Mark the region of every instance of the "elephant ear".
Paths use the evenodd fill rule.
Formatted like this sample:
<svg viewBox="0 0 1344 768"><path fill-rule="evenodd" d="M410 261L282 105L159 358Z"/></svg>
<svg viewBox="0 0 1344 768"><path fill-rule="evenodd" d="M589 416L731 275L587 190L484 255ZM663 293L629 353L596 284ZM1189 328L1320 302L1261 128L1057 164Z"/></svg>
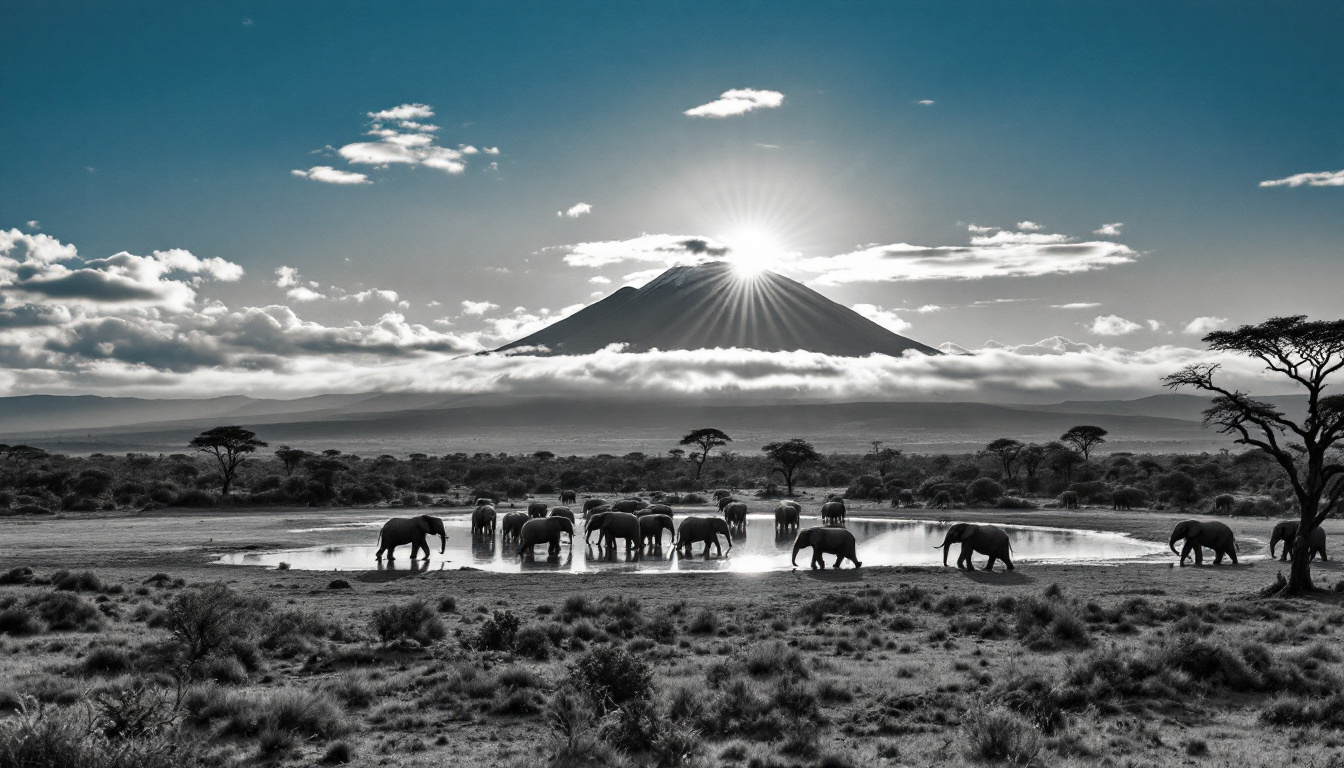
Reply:
<svg viewBox="0 0 1344 768"><path fill-rule="evenodd" d="M978 526L966 524L962 530L960 536L955 540L962 542L972 537L978 529Z"/></svg>
<svg viewBox="0 0 1344 768"><path fill-rule="evenodd" d="M1193 520L1188 525L1186 529L1186 538L1188 539L1198 536L1202 530L1202 524Z"/></svg>

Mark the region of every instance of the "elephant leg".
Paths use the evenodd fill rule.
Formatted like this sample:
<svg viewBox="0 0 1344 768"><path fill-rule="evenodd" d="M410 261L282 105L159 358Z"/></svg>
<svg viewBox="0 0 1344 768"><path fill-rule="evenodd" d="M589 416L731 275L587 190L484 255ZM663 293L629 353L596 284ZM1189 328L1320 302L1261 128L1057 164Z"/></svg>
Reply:
<svg viewBox="0 0 1344 768"><path fill-rule="evenodd" d="M1203 565L1203 545L1198 545L1193 548L1194 559L1196 565Z"/></svg>
<svg viewBox="0 0 1344 768"><path fill-rule="evenodd" d="M838 569L841 567L842 562L844 558L844 554L838 554L835 563L833 564L833 568Z"/></svg>
<svg viewBox="0 0 1344 768"><path fill-rule="evenodd" d="M1192 545L1187 542L1183 545L1182 549L1180 561L1180 565L1184 566L1186 559L1191 555Z"/></svg>
<svg viewBox="0 0 1344 768"><path fill-rule="evenodd" d="M822 559L822 555L818 550L814 550L811 562L812 569L819 569L824 570L825 568L824 560Z"/></svg>
<svg viewBox="0 0 1344 768"><path fill-rule="evenodd" d="M1002 556L1002 559L1005 564L1007 570L1011 571L1015 569L1014 565L1011 560L1009 556L1006 554Z"/></svg>
<svg viewBox="0 0 1344 768"><path fill-rule="evenodd" d="M983 570L986 571L993 571L993 566L996 561L996 557L993 555L989 555L987 563Z"/></svg>
<svg viewBox="0 0 1344 768"><path fill-rule="evenodd" d="M1227 553L1233 565L1238 565L1238 560L1234 544L1228 548Z"/></svg>

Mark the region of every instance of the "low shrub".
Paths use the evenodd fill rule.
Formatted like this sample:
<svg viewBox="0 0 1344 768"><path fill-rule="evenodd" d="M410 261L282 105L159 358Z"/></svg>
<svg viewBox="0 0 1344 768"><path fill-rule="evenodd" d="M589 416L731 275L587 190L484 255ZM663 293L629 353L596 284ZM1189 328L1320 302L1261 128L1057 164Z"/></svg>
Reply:
<svg viewBox="0 0 1344 768"><path fill-rule="evenodd" d="M521 621L512 611L495 611L492 617L483 622L470 640L465 641L468 645L479 650L498 651L510 651L514 649Z"/></svg>
<svg viewBox="0 0 1344 768"><path fill-rule="evenodd" d="M687 631L694 634L713 634L717 632L721 623L718 614L709 608L705 607L696 612L687 625Z"/></svg>
<svg viewBox="0 0 1344 768"><path fill-rule="evenodd" d="M586 693L603 714L632 701L648 699L652 694L652 671L648 664L622 647L614 646L602 646L593 649L579 658L573 673L577 687Z"/></svg>
<svg viewBox="0 0 1344 768"><path fill-rule="evenodd" d="M12 568L0 576L0 585L17 584L26 584L30 583L34 580L35 576L33 569L29 567L24 566Z"/></svg>
<svg viewBox="0 0 1344 768"><path fill-rule="evenodd" d="M967 485L965 498L968 504L991 504L1003 496L1003 487L997 482L985 476L972 481Z"/></svg>
<svg viewBox="0 0 1344 768"><path fill-rule="evenodd" d="M425 645L446 637L447 629L443 622L423 600L414 600L403 604L390 606L375 610L370 621L371 628L385 644L402 639L410 639Z"/></svg>
<svg viewBox="0 0 1344 768"><path fill-rule="evenodd" d="M1003 707L973 709L967 713L962 722L965 747L964 753L969 760L995 763L1030 764L1041 750L1040 733L1030 722L1016 713Z"/></svg>
<svg viewBox="0 0 1344 768"><path fill-rule="evenodd" d="M83 660L80 666L85 673L94 674L121 674L130 670L132 665L130 657L124 649L107 646L101 646L91 651Z"/></svg>
<svg viewBox="0 0 1344 768"><path fill-rule="evenodd" d="M344 579L334 579L327 586L328 589L350 589L351 586L350 582Z"/></svg>
<svg viewBox="0 0 1344 768"><path fill-rule="evenodd" d="M103 627L103 616L94 605L76 595L64 592L49 592L30 599L27 604L51 630L61 631L65 630L98 631Z"/></svg>
<svg viewBox="0 0 1344 768"><path fill-rule="evenodd" d="M1344 731L1344 695L1337 694L1327 699L1319 699L1296 695L1289 694L1276 697L1261 711L1260 720L1273 725L1308 728L1314 726Z"/></svg>
<svg viewBox="0 0 1344 768"><path fill-rule="evenodd" d="M552 642L547 632L543 628L536 626L528 626L517 631L513 646L514 651L518 654L540 661L545 661L551 656Z"/></svg>
<svg viewBox="0 0 1344 768"><path fill-rule="evenodd" d="M45 624L31 611L24 608L11 608L0 611L0 633L18 637L30 636L42 633L46 628Z"/></svg>
<svg viewBox="0 0 1344 768"><path fill-rule="evenodd" d="M93 571L87 570L74 574L67 570L58 570L49 578L52 584L57 590L99 592L103 590L103 585L100 579Z"/></svg>
<svg viewBox="0 0 1344 768"><path fill-rule="evenodd" d="M176 649L190 665L214 654L248 655L247 643L261 622L268 605L264 600L245 596L220 583L212 583L186 589L174 595L159 618L173 637Z"/></svg>

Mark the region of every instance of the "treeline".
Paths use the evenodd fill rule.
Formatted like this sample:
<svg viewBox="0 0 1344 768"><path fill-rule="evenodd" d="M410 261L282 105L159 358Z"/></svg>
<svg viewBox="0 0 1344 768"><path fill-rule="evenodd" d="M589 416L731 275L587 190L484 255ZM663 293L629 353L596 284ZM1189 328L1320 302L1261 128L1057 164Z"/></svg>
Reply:
<svg viewBox="0 0 1344 768"><path fill-rule="evenodd" d="M531 454L477 453L358 456L332 449L314 453L282 446L273 450L245 428L223 427L202 434L190 444L195 451L155 456L145 454L64 456L28 446L0 446L0 514L39 514L57 511L135 510L171 506L444 506L467 505L480 496L508 500L572 489L580 493L620 495L659 492L684 495L716 488L733 488L763 497L784 496L797 486L842 489L847 497L907 506L983 506L1028 507L1059 500L1130 507L1207 508L1240 515L1282 515L1294 511L1294 498L1281 468L1261 451L1184 454L1095 453L1104 432L1082 450L1064 441L1030 446L1008 438L992 441L982 452L953 454L911 454L875 442L868 453L821 455L801 438L768 445L759 454L727 450L728 437L690 454L677 447L661 454L562 456L543 450Z"/></svg>

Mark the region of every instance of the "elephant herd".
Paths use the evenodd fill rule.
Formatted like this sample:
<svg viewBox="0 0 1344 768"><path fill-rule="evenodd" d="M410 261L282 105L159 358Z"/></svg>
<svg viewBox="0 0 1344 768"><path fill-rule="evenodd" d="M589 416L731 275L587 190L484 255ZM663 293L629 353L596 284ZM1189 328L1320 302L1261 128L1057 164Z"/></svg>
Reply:
<svg viewBox="0 0 1344 768"><path fill-rule="evenodd" d="M1171 551L1180 556L1180 564L1184 567L1186 559L1193 553L1195 565L1202 565L1204 547L1214 551L1214 564L1221 564L1226 556L1234 565L1238 563L1238 549L1233 532L1226 524L1216 521L1203 521L1187 520L1177 524L1173 530L1169 543ZM1269 549L1271 558L1275 557L1275 548L1283 541L1283 549L1279 559L1284 562L1290 559L1298 537L1299 521L1281 521L1272 528ZM1311 533L1307 543L1308 561L1315 560L1319 556L1322 561L1328 561L1326 550L1326 532L1318 526ZM1175 546L1178 541L1185 541L1182 550L1178 553Z"/></svg>

